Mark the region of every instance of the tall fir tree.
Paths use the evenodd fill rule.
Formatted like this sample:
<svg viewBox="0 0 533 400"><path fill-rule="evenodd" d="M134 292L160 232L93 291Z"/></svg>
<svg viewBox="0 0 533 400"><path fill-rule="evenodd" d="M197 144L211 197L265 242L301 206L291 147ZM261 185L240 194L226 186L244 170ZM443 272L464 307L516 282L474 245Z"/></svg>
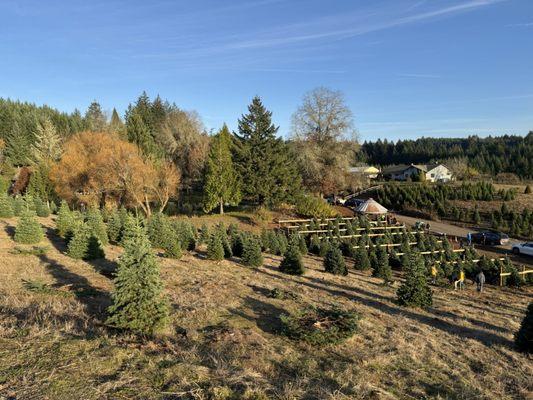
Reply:
<svg viewBox="0 0 533 400"><path fill-rule="evenodd" d="M168 302L163 293L163 284L160 276L159 265L151 247L150 242L146 234L139 224L135 224L124 245L124 252L120 257L118 263L117 274L114 280L115 289L112 296L113 304L108 308L109 316L106 323L116 328L128 330L144 335L152 335L166 326L169 318L169 309Z"/></svg>
<svg viewBox="0 0 533 400"><path fill-rule="evenodd" d="M99 103L95 99L89 106L86 112L85 116L85 120L89 130L96 132L101 132L105 130L106 126L106 118L103 112Z"/></svg>
<svg viewBox="0 0 533 400"><path fill-rule="evenodd" d="M238 204L241 198L240 187L240 182L233 163L231 150L233 145L231 135L225 123L221 129L211 140L209 155L207 161L205 173L203 207L205 212L209 212L218 206L220 215L224 213L224 203Z"/></svg>
<svg viewBox="0 0 533 400"><path fill-rule="evenodd" d="M254 97L248 108L248 114L242 116L238 123L238 134L236 134L236 145L235 158L237 169L242 179L243 187L242 186L243 195L250 200L260 204L272 205L292 199L301 190L301 178L295 161L295 157L291 155L291 151L281 138L277 137L278 128L272 122L272 113L265 108L259 97Z"/></svg>

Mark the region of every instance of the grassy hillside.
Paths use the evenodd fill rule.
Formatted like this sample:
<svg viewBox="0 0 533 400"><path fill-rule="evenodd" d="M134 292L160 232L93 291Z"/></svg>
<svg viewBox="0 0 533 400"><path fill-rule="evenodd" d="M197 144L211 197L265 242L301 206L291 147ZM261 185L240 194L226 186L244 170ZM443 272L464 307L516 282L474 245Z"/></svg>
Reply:
<svg viewBox="0 0 533 400"><path fill-rule="evenodd" d="M47 253L39 255L16 254L15 243L10 239L16 219L0 221L0 397L67 399L234 399L238 398L257 399L347 399L440 398L463 399L526 399L533 391L531 358L513 350L512 338L533 295L531 289L516 291L491 287L480 296L470 284L463 293L440 287L434 288L434 307L426 311L402 308L395 304L395 287L384 287L367 273L352 271L346 277L327 275L322 270L320 259L305 256L308 272L302 277L285 276L278 271L279 257L265 256L264 267L250 269L235 261L209 262L201 251L185 255L180 261L161 259L162 274L172 305L172 324L167 334L145 342L109 330L102 323L112 287L109 274L121 249L110 245L106 249L107 261L89 263L73 260L64 255L63 242L48 228ZM279 315L304 309L309 304L320 306L337 305L361 314L359 333L344 343L318 348L294 342L279 334ZM276 288L286 295L284 299L271 297L271 291ZM51 219L40 219L45 226L53 226Z"/></svg>

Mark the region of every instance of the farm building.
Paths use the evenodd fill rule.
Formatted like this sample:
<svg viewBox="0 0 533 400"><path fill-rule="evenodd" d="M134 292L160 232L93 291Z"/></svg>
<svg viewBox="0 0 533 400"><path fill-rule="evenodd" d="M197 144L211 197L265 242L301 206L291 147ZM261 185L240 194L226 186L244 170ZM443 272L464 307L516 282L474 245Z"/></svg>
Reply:
<svg viewBox="0 0 533 400"><path fill-rule="evenodd" d="M433 182L449 182L452 178L452 173L447 167L442 164L434 163L436 164L429 164L425 165L421 164L397 165L384 168L382 172L383 177L387 179L399 181L405 181L418 175L423 174L425 175L425 180Z"/></svg>

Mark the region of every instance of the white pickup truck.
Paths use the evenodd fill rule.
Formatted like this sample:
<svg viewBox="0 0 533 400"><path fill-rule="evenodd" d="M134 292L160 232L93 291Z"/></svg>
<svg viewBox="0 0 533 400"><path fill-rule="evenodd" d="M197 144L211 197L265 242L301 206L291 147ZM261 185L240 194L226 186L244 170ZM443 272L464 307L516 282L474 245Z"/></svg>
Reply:
<svg viewBox="0 0 533 400"><path fill-rule="evenodd" d="M533 256L533 242L528 242L524 243L521 243L513 245L512 250L513 253L516 254Z"/></svg>

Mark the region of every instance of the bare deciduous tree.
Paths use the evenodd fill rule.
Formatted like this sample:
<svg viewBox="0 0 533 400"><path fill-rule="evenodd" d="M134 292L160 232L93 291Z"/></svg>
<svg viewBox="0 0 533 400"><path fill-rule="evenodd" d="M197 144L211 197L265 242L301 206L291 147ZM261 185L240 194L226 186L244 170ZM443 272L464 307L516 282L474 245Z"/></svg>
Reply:
<svg viewBox="0 0 533 400"><path fill-rule="evenodd" d="M304 182L309 189L321 195L335 193L351 186L349 168L354 159L355 152L357 148L357 136L354 127L352 112L345 103L344 97L341 92L321 87L306 94L303 99L303 103L294 114L292 118L292 130L293 142L300 160L300 166Z"/></svg>

